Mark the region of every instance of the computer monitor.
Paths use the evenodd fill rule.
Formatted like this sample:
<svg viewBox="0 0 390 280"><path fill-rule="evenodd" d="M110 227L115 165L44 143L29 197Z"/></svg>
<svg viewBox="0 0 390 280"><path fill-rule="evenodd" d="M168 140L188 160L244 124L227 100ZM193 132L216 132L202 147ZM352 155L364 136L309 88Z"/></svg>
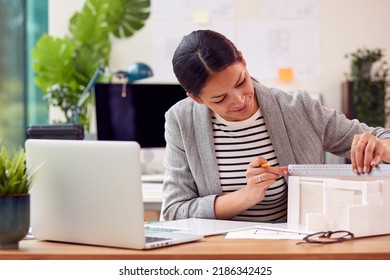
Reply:
<svg viewBox="0 0 390 280"><path fill-rule="evenodd" d="M140 144L142 148L160 148L165 147L166 143L164 137L164 125L165 121L164 114L169 108L181 99L186 98L186 94L183 88L178 84L126 84L125 90L123 90L123 84L95 84L95 91L96 120L97 132L97 139L102 140L125 141L136 141Z"/></svg>

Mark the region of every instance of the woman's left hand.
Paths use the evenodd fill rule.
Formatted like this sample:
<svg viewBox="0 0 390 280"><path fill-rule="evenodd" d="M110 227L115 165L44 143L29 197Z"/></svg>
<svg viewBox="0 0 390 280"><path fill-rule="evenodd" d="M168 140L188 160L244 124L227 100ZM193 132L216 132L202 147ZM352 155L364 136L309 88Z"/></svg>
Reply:
<svg viewBox="0 0 390 280"><path fill-rule="evenodd" d="M382 140L378 138L367 132L355 135L351 147L351 157L352 169L355 174L368 173L371 171L371 167L375 166L381 161L390 162L390 139Z"/></svg>

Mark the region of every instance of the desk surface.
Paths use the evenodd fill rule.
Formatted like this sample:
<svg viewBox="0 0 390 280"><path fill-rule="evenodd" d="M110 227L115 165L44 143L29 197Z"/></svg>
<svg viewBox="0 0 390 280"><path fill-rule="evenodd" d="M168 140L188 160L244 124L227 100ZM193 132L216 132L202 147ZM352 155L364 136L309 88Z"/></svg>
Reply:
<svg viewBox="0 0 390 280"><path fill-rule="evenodd" d="M260 259L277 260L296 259L300 260L317 259L390 259L390 235L366 238L334 244L321 245L305 244L296 245L297 240L259 240L237 239L225 239L223 235L209 236L200 241L162 248L147 250L133 250L81 245L33 240L24 240L20 242L19 250L0 250L0 259L6 259L10 260L21 259L36 259L45 260L49 259L62 260L66 259L79 260L103 260L110 259L114 260L135 259L141 260L154 259L165 259L169 260L176 259L195 259L199 260L218 259L236 259L240 260L249 259Z"/></svg>

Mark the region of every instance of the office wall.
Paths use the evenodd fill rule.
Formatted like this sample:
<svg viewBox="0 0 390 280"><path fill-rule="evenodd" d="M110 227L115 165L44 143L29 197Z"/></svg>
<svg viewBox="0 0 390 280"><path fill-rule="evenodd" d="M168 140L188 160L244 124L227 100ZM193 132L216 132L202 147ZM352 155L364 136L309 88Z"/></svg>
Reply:
<svg viewBox="0 0 390 280"><path fill-rule="evenodd" d="M318 4L318 14L315 18L319 24L319 75L312 78L296 78L291 84L282 84L275 78L261 80L265 85L278 87L284 89L300 88L305 89L312 93L322 93L324 104L341 112L341 84L345 77L345 73L349 71L349 61L344 58L345 54L355 50L360 47L379 48L386 49L386 60L390 63L390 17L388 11L390 11L390 1L386 0L306 0L307 3L313 2ZM134 61L143 61L153 66L153 48L152 44L154 23L148 22L146 27L129 39L123 40L114 40L110 66L115 69L124 69ZM80 9L85 1L75 0L49 0L49 32L54 35L63 36L67 31L68 19L75 11ZM234 0L234 19L236 23L243 20L263 20L260 11L264 4L263 0ZM144 82L177 82L173 79L166 80L155 77ZM152 0L156 2L165 0ZM248 61L249 66L253 62ZM248 36L248 40L253 39Z"/></svg>

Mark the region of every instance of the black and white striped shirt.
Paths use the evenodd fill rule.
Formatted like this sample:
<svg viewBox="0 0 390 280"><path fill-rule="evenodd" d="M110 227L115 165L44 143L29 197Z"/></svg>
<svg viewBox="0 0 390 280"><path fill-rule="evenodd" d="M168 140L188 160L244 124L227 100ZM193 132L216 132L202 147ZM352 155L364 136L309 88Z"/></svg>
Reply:
<svg viewBox="0 0 390 280"><path fill-rule="evenodd" d="M219 171L220 180L223 192L227 193L235 191L246 186L246 178L245 174L249 163L257 156L261 156L265 158L271 166L278 166L279 164L276 156L261 112L258 110L252 117L243 121L233 122L229 122L216 114L212 116L214 143ZM267 190L264 200L242 213L234 218L235 220L256 221L287 221L287 186L283 175L273 184Z"/></svg>

